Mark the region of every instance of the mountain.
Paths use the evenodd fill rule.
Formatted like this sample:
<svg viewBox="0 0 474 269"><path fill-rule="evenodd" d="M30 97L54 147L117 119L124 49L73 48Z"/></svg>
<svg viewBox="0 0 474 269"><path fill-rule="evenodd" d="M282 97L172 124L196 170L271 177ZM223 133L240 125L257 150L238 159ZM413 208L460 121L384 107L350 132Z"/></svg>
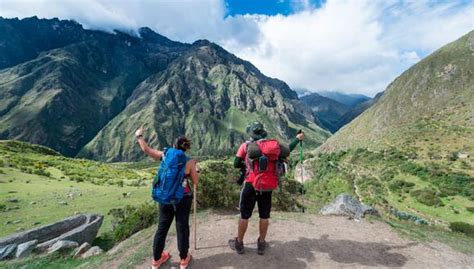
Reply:
<svg viewBox="0 0 474 269"><path fill-rule="evenodd" d="M294 88L294 90L297 94L299 98L313 93L315 93L307 89L301 88Z"/></svg>
<svg viewBox="0 0 474 269"><path fill-rule="evenodd" d="M282 81L266 77L250 63L240 59L213 43L206 41L197 41L192 45L191 49L173 61L165 71L152 75L140 84L129 99L127 107L101 130L97 136L81 150L80 156L110 161L139 159L143 155L138 148L132 132L142 124L147 128L151 144L157 147L167 146L179 134L185 134L193 140L195 150L191 153L201 155L221 155L233 153L238 145L246 140L245 128L247 123L254 120L262 121L272 136L286 141L291 137L295 136L298 129L305 129L309 145L316 145L328 137L329 133L321 129L315 123L310 110L305 108L298 99L297 94Z"/></svg>
<svg viewBox="0 0 474 269"><path fill-rule="evenodd" d="M354 119L365 111L378 101L383 94L383 92L380 92L373 98L358 104L343 115L339 118L337 124L336 122L336 126L339 126L337 130L349 123Z"/></svg>
<svg viewBox="0 0 474 269"><path fill-rule="evenodd" d="M345 149L362 147L374 150L394 147L401 150L414 152L421 158L434 159L455 154L461 152L474 153L474 94L474 30L459 39L443 47L413 66L392 82L377 102L371 107L329 139L320 147L320 151L331 152Z"/></svg>
<svg viewBox="0 0 474 269"><path fill-rule="evenodd" d="M426 224L441 230L462 231L472 230L474 226L472 211L474 207L474 163L472 159L474 146L474 30L459 39L439 49L407 70L392 82L374 104L328 139L316 152L318 156L308 160L305 164L308 171L305 175L312 175L313 180L306 185L307 193L312 194L320 200L330 200L342 192L350 193L366 204L376 207L384 219L402 221L401 225Z"/></svg>
<svg viewBox="0 0 474 269"><path fill-rule="evenodd" d="M244 139L244 125L251 120L260 120L266 123L272 135L284 139L294 136L298 128L304 128L311 135L308 141L310 145L320 145L330 134L317 126L312 113L298 99L296 94L284 82L264 76L250 63L237 58L216 45L206 41L200 41L191 45L173 41L146 28L141 28L136 36L118 31L114 33L86 30L77 22L54 19L49 20L33 17L20 20L0 18L0 139L16 139L48 146L67 156L87 156L103 160L133 160L141 158L132 135L134 129L143 124L153 130L150 142L156 147L169 145L176 134L188 134L193 140L196 154L214 154L222 150L230 150Z"/></svg>
<svg viewBox="0 0 474 269"><path fill-rule="evenodd" d="M357 105L367 101L371 99L371 98L361 94L348 94L340 92L334 91L319 91L318 94L336 101L350 107L356 107Z"/></svg>
<svg viewBox="0 0 474 269"><path fill-rule="evenodd" d="M322 96L317 93L313 93L300 97L301 101L311 108L315 116L315 117L319 119L323 127L327 129L333 133L337 131L341 127L339 124L340 119L349 112L351 111L351 107L326 97Z"/></svg>
<svg viewBox="0 0 474 269"><path fill-rule="evenodd" d="M151 74L162 70L188 46L180 43L159 42L149 29L141 28L142 38L134 37L123 33L109 34L103 32L86 30L71 21L41 20L34 18L21 20L0 19L2 41L4 45L0 49L0 59L8 59L7 64L14 64L22 60L26 61L0 71L0 137L17 139L49 146L68 156L74 156L88 142L94 137L101 128L125 107L127 99L138 84ZM19 53L17 58L11 57L12 48L21 52L31 49L37 47L34 53ZM46 49L38 54L36 51L41 49ZM27 37L34 32L32 39Z"/></svg>

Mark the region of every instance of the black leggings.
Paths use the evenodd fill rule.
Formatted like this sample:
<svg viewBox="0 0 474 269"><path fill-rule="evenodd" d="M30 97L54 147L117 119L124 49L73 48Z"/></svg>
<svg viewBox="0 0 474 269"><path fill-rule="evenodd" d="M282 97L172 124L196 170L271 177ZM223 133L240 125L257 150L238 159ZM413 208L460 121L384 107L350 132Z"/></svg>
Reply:
<svg viewBox="0 0 474 269"><path fill-rule="evenodd" d="M178 249L180 253L180 258L184 260L187 256L189 248L189 237L190 233L189 228L189 218L192 202L192 196L185 196L176 206L170 205L160 205L159 222L158 230L156 231L153 244L153 254L155 260L159 260L164 249L167 234L174 217L176 218L176 226Z"/></svg>

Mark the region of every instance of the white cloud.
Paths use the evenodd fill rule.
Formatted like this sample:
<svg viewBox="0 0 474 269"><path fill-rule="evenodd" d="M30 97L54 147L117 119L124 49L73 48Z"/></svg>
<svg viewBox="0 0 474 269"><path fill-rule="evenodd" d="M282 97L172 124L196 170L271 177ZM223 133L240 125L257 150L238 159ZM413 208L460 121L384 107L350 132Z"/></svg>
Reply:
<svg viewBox="0 0 474 269"><path fill-rule="evenodd" d="M382 90L399 74L428 54L445 44L458 38L473 29L472 4L461 6L452 2L433 5L429 2L419 1L406 3L369 1L328 1L321 9L310 9L287 16L259 16L254 18L258 23L262 38L257 46L243 46L227 45L226 47L240 56L249 60L262 70L265 74L283 79L293 87L306 88L316 90L338 90L348 92L357 92L372 95Z"/></svg>
<svg viewBox="0 0 474 269"><path fill-rule="evenodd" d="M223 0L173 1L169 0L143 1L109 0L0 0L0 17L22 17L29 16L69 18L77 20L89 28L106 30L117 29L136 29L141 26L147 26L172 39L187 42L205 38L215 42L239 56L254 63L264 74L282 79L292 86L320 90L338 90L348 92L358 92L372 95L382 90L402 71L439 47L458 38L474 28L473 17L474 3L450 1L436 3L427 0L409 1L357 1L329 0L318 10L307 0L293 0L292 4L295 12L287 16L246 15L226 16L226 7Z"/></svg>

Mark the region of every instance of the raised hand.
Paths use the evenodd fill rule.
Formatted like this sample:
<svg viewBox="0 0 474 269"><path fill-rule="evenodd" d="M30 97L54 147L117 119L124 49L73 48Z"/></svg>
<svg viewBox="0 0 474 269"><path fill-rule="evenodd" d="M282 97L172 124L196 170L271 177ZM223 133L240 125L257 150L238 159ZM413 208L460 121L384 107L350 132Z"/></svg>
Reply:
<svg viewBox="0 0 474 269"><path fill-rule="evenodd" d="M300 133L296 135L296 138L301 141L304 140L305 135L303 131L300 132Z"/></svg>
<svg viewBox="0 0 474 269"><path fill-rule="evenodd" d="M144 131L144 129L145 128L142 127L138 128L135 132L135 136L137 137L143 135Z"/></svg>

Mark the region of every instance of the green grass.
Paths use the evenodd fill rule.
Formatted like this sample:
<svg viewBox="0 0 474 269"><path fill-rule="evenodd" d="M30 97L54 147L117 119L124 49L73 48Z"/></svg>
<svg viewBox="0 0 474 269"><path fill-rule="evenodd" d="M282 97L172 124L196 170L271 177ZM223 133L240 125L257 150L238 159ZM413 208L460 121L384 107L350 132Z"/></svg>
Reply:
<svg viewBox="0 0 474 269"><path fill-rule="evenodd" d="M35 175L27 174L12 168L4 168L5 174L0 175L0 179L6 183L0 183L0 203L4 204L8 207L20 207L18 209L1 212L0 215L2 220L0 232L0 236L4 236L14 232L19 228L28 229L60 220L64 218L72 215L76 212L87 213L99 213L105 215L104 223L100 231L103 233L111 230L110 220L107 216L108 211L113 208L122 207L126 205L137 205L150 200L150 186L132 187L128 186L120 187L116 185L97 185L87 182L83 182L79 183L65 179L53 179ZM10 198L18 198L19 202L14 204L6 201ZM6 224L7 221L13 222L18 220L22 221L17 224ZM127 198L123 197L122 193L131 193ZM65 201L68 205L60 205L59 201ZM33 225L38 221L42 224ZM36 204L29 204L32 202Z"/></svg>
<svg viewBox="0 0 474 269"><path fill-rule="evenodd" d="M62 269L79 268L85 265L89 265L99 263L103 258L103 256L96 256L91 258L85 259L74 259L68 255L63 256L54 254L47 256L33 257L25 259L4 262L0 262L0 268L11 269L23 268L34 269ZM88 266L91 268L96 268L98 267L92 266Z"/></svg>
<svg viewBox="0 0 474 269"><path fill-rule="evenodd" d="M453 222L462 222L472 225L474 224L474 214L470 211L474 206L474 201L470 193L474 179L470 176L461 172L452 170L450 166L439 163L422 162L411 153L392 149L379 152L374 152L363 149L358 149L329 154L321 154L310 161L313 168L314 180L305 184L307 192L306 197L314 201L315 209L331 200L340 193L344 192L351 193L355 196L355 187L357 186L358 194L364 203L374 206L381 212L384 219L392 221L392 217L388 218L392 208L426 219L431 225L441 223L442 227L433 228L433 226L419 225L406 221L397 222L396 226L412 236L421 233L420 237L429 240L438 240L455 246L459 233L453 233L448 230L449 224ZM458 249L474 251L472 244L464 244L462 240ZM429 193L432 197L418 197L420 190L434 190ZM424 198L432 198L441 202L444 206L435 205L430 203ZM446 189L456 189L458 192L447 192Z"/></svg>
<svg viewBox="0 0 474 269"><path fill-rule="evenodd" d="M450 246L454 249L464 253L470 254L474 254L474 240L461 233L448 231L443 227L437 226L429 226L425 225L421 226L410 222L390 219L385 221L393 228L402 236L406 238L420 242L428 243L434 241L439 241L444 243Z"/></svg>

